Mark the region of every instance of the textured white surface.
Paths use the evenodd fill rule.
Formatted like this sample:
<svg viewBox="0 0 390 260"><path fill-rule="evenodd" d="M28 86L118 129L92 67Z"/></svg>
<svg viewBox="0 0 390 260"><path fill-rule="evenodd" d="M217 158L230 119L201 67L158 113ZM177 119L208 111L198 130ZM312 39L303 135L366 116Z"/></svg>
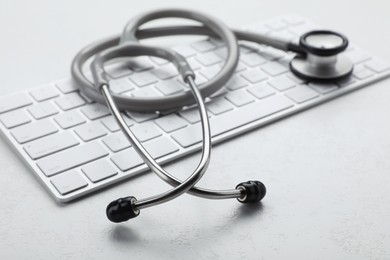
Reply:
<svg viewBox="0 0 390 260"><path fill-rule="evenodd" d="M212 258L221 259L390 259L390 195L390 122L388 118L390 90L387 80L230 141L215 147L209 172L201 182L202 186L219 188L232 187L239 182L249 179L260 179L268 186L268 193L263 205L255 208L245 207L234 201L211 201L185 196L164 205L142 211L140 217L126 224L114 225L106 221L104 212L106 204L114 198L130 194L142 197L169 188L153 175L147 174L65 206L57 205L1 138L0 141L0 209L0 259L7 259L99 259L154 259ZM361 47L390 61L390 35L382 31L390 25L387 1L354 1L357 5L352 8L349 1L246 1L246 6L241 6L242 1L162 1L157 4L152 1L108 1L2 1L0 3L0 30L2 34L0 46L1 95L67 76L71 59L81 46L100 37L119 32L129 17L144 10L162 6L191 7L212 13L236 28L283 13L298 13L318 23L344 32ZM182 178L194 167L200 154L195 154L167 167Z"/></svg>

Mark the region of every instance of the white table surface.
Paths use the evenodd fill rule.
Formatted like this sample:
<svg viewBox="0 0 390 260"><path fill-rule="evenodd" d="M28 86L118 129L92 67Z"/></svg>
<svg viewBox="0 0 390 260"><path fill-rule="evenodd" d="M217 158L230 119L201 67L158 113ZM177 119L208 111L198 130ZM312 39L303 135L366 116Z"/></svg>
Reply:
<svg viewBox="0 0 390 260"><path fill-rule="evenodd" d="M268 193L261 206L245 207L234 200L220 201L204 200L187 195L161 206L143 210L137 219L120 225L109 223L105 216L105 205L114 198L131 194L141 198L169 187L152 174L146 174L67 205L58 205L54 201L6 143L0 138L0 259L212 259L390 259L390 81L386 80L227 142L215 147L209 171L200 184L207 187L226 188L249 179L260 179L267 185ZM389 6L385 0L357 1L338 0L326 1L289 0L283 1L225 1L169 1L92 1L14 1L0 0L0 95L6 94L42 83L68 76L71 59L81 46L101 37L121 32L122 27L131 16L145 10L160 7L183 7L194 8L213 14L232 26L238 27L278 15L291 13L300 14L326 27L336 28L348 35L351 41L385 59L390 60ZM197 163L199 153L166 167L183 178Z"/></svg>

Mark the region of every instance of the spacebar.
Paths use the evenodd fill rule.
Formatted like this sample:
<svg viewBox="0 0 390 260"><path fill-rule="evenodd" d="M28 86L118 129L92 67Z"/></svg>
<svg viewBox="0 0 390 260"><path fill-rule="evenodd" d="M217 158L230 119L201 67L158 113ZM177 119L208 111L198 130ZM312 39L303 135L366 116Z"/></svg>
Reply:
<svg viewBox="0 0 390 260"><path fill-rule="evenodd" d="M260 119L293 106L293 104L283 96L275 95L260 101L249 104L236 110L219 115L210 119L211 131L211 135L214 137L228 131L241 126ZM202 139L200 123L198 123L182 129L172 134L173 139L177 141L181 146L186 147L199 143Z"/></svg>

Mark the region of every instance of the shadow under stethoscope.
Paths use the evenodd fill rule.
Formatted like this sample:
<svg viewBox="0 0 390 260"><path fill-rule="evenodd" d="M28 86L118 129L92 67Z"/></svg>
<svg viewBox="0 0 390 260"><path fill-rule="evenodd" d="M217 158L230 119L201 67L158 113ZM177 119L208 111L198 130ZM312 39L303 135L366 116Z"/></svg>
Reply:
<svg viewBox="0 0 390 260"><path fill-rule="evenodd" d="M233 210L229 216L226 216L227 221L224 224L220 222L217 224L219 225L212 228L205 228L203 231L197 231L203 235L200 236L195 234L191 239L192 240L196 238L205 237L211 238L219 235L219 230L223 230L231 232L234 228L238 227L238 222L245 222L252 218L254 218L260 214L264 213L264 207L262 203L258 203L257 205L241 205ZM144 240L139 233L124 223L125 224L119 224L114 225L110 232L110 239L115 243L126 244L137 243ZM153 239L158 239L158 234L157 232ZM152 244L153 243L148 243L149 250ZM161 245L162 240L157 242Z"/></svg>

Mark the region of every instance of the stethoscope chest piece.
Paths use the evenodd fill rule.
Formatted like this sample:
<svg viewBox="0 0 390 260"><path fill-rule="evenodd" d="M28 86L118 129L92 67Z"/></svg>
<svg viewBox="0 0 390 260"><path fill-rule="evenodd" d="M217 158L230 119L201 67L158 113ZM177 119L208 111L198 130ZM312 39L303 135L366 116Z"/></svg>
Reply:
<svg viewBox="0 0 390 260"><path fill-rule="evenodd" d="M290 68L293 73L302 78L311 81L321 81L340 80L349 77L353 70L353 62L342 52L348 47L348 40L341 34L330 31L311 31L301 36L299 45L304 52L293 58L290 63Z"/></svg>

